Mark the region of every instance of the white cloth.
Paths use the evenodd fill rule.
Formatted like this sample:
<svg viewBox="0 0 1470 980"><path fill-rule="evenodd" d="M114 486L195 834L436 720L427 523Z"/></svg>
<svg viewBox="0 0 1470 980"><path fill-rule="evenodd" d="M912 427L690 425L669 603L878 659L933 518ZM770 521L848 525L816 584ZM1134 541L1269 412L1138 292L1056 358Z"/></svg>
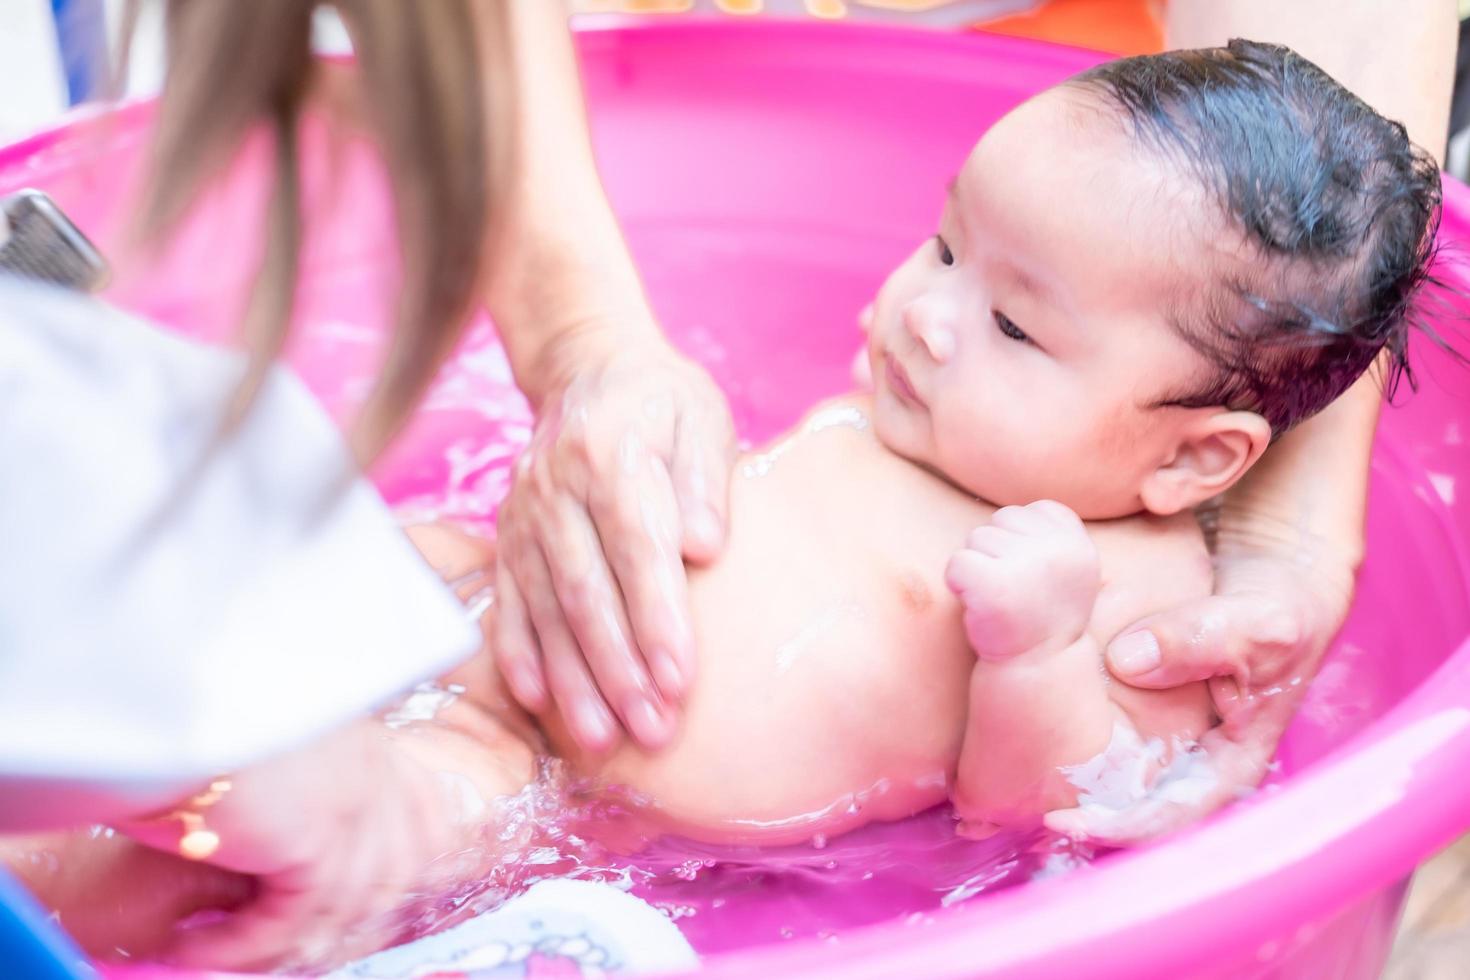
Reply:
<svg viewBox="0 0 1470 980"><path fill-rule="evenodd" d="M0 831L109 816L163 803L202 780L307 740L457 662L473 650L480 637L456 600L412 549L373 488L360 478L345 482L350 460L334 425L293 375L276 368L240 431L200 469L198 465L244 365L241 355L188 342L86 297L0 278Z"/></svg>

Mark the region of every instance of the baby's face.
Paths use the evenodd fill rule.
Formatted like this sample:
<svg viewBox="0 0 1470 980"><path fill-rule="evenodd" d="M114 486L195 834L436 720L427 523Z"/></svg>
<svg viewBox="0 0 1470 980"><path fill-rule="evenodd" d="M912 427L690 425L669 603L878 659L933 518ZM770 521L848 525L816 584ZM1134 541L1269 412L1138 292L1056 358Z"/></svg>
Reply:
<svg viewBox="0 0 1470 980"><path fill-rule="evenodd" d="M1179 431L1192 410L1157 405L1203 375L1205 363L1169 323L1167 314L1197 300L1209 280L1217 221L1200 188L1133 143L1119 121L1085 94L1066 87L1045 92L999 121L973 150L950 191L936 237L927 241L891 275L877 297L869 339L877 434L893 451L941 473L952 482L998 506L1055 498L1094 520L1139 512L1141 482L1177 452Z"/></svg>

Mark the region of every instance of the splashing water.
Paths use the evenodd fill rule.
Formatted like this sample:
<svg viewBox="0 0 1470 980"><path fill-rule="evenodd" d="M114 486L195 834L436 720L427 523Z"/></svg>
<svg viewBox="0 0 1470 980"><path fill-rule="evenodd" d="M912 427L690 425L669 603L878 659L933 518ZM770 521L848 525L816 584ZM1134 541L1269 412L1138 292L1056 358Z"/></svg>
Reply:
<svg viewBox="0 0 1470 980"><path fill-rule="evenodd" d="M488 846L503 855L486 876L424 904L405 931L404 939L426 935L493 909L542 880L555 877L599 881L633 893L675 921L696 951L706 954L745 945L808 938L836 943L850 928L897 917L920 926L932 911L1041 876L1051 876L1086 864L1093 855L1087 847L1042 832L1001 834L980 842L958 837L951 808L942 806L905 821L873 825L829 840L819 834L808 844L779 847L715 846L670 837L645 843L629 855L600 842L627 838L619 825L630 810L615 792L589 793L558 758L542 758L538 777L517 795L499 800Z"/></svg>
<svg viewBox="0 0 1470 980"><path fill-rule="evenodd" d="M559 759L543 759L538 778L515 797L500 800L493 846L504 855L485 877L421 906L405 937L428 934L494 908L546 877L568 877L612 883L647 901L674 920L698 952L711 953L740 946L808 938L840 943L845 930L896 917L920 926L934 910L1086 863L1093 856L1088 848L1042 832L1004 833L980 842L957 836L952 809L943 806L901 822L872 825L839 837L779 848L719 847L673 838L648 842L629 856L597 842L611 838L623 809L615 793L591 796L569 776ZM379 466L377 484L398 512L411 521L442 519L491 531L497 509L509 487L511 463L531 434L531 415L512 380L505 356L489 322L477 321L442 371L400 444L414 447L412 459L392 455ZM377 333L339 328L306 332L291 359L338 418L351 417L363 388L344 380L343 362L369 368L376 358ZM724 379L738 417L751 394L739 383ZM770 436L772 421L737 417L743 431ZM309 377L314 365L332 364L331 379ZM794 418L808 403L788 395L787 413ZM821 417L812 425L855 424L852 419ZM718 367L724 358L705 350L706 362ZM762 398L762 416L773 413L771 399ZM420 699L426 702L443 694L427 688Z"/></svg>

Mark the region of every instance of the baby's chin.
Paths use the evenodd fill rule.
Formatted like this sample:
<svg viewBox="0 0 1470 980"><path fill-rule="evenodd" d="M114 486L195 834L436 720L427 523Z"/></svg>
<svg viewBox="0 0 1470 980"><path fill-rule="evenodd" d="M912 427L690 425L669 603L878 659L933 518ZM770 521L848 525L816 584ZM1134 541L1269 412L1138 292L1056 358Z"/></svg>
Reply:
<svg viewBox="0 0 1470 980"><path fill-rule="evenodd" d="M910 461L924 465L924 457L932 454L932 442L926 421L902 409L893 395L881 388L864 393L871 401L870 418L876 438L886 449Z"/></svg>

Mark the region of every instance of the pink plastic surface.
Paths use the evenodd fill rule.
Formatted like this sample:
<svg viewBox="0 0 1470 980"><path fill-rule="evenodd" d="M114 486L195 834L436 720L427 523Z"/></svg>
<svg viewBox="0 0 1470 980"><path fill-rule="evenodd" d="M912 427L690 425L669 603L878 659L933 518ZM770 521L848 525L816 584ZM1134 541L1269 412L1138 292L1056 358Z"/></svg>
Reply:
<svg viewBox="0 0 1470 980"><path fill-rule="evenodd" d="M705 959L710 976L1132 977L1376 977L1390 944L1408 873L1470 824L1470 500L1470 377L1420 343L1421 392L1385 413L1374 461L1368 559L1355 612L1280 751L1280 772L1263 792L1176 839L1075 872L944 909L844 932L839 943L746 941L734 919L729 951ZM586 33L580 38L602 172L661 317L675 340L709 364L728 391L747 436L769 436L816 397L842 390L856 335L853 318L890 266L932 229L947 181L980 131L1021 98L1094 62L1097 55L1020 40L814 24L666 24ZM312 224L300 301L305 335L292 360L331 407L351 403L392 294L392 224L378 167L357 146L330 177L324 131L316 127L307 141ZM432 403L376 474L390 500L433 499L449 482L470 490L455 506L467 516L490 516L528 416L506 387L503 360L483 322L464 344L462 368L446 383L478 385L470 397ZM122 262L113 299L190 333L221 337L235 318L259 243L261 146L251 145L229 181L200 207L177 246L151 262ZM117 249L152 110L144 104L103 122L78 122L0 152L0 188L45 187L106 249ZM1443 232L1447 243L1470 245L1470 191L1451 185ZM163 980L174 972L136 967L117 974Z"/></svg>

